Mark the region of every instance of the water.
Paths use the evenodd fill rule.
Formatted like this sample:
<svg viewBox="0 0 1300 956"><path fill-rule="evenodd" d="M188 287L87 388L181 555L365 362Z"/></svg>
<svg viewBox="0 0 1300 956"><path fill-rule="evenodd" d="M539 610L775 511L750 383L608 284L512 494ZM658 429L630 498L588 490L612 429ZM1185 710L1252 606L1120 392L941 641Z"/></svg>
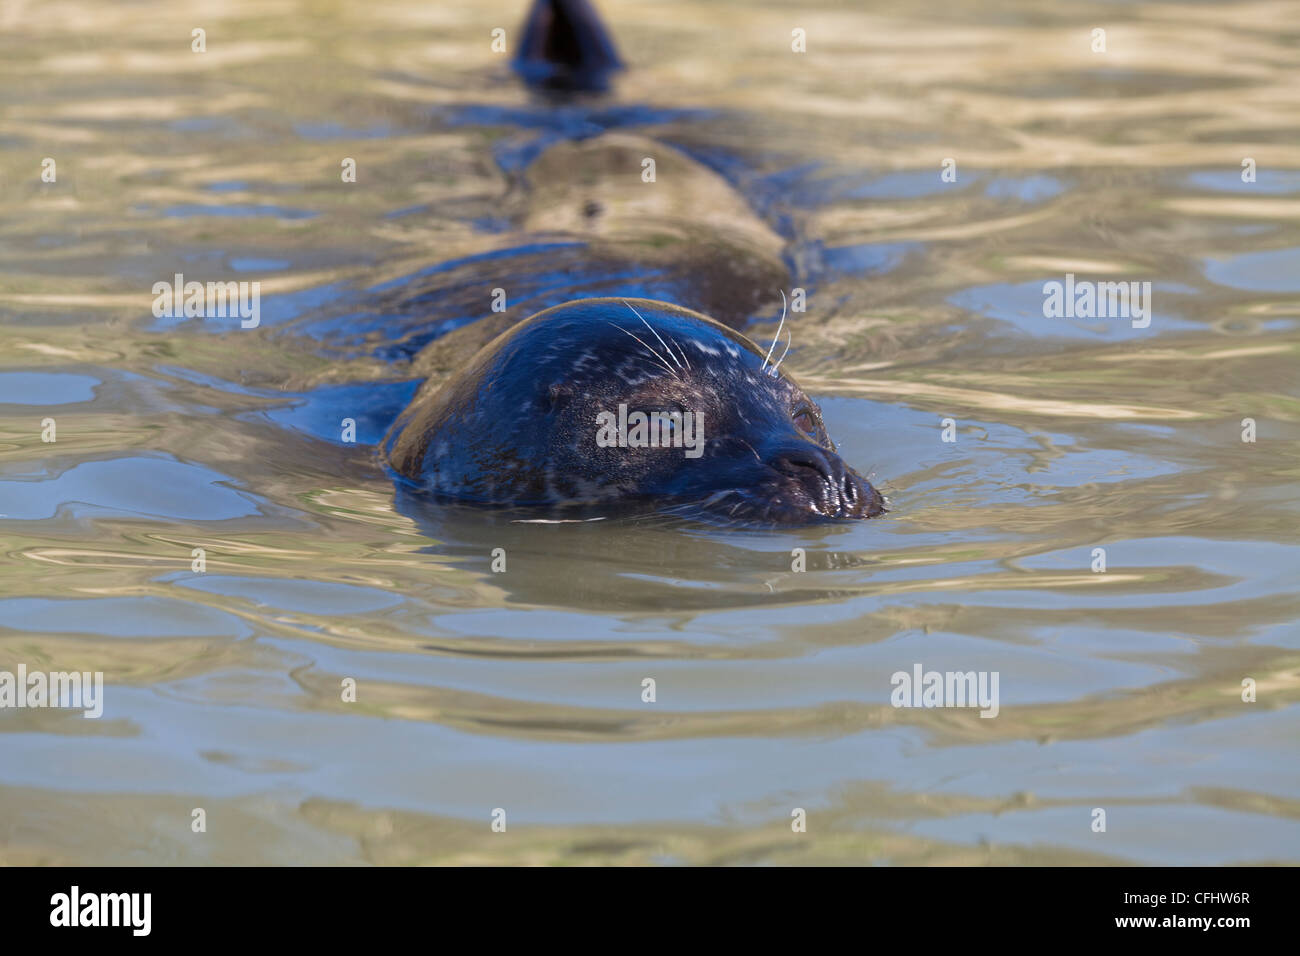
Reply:
<svg viewBox="0 0 1300 956"><path fill-rule="evenodd" d="M1296 351L1300 343L1300 163L1296 103L1300 20L1294 3L1110 5L1085 12L1037 3L854 5L602 2L631 70L610 99L560 108L530 101L489 48L490 29L522 21L519 3L306 5L64 4L56 17L19 2L4 6L0 95L0 669L104 671L103 718L55 709L0 711L0 861L114 863L1227 863L1300 861L1300 833ZM809 290L785 367L819 400L842 453L890 497L886 519L835 527L757 532L631 521L524 525L399 499L371 448L424 377L457 365L496 323L584 294L652 295L740 321L764 343L775 330L781 288ZM262 324L153 316L151 286L180 272L190 279L260 281ZM1119 319L1044 319L1042 286L1066 277L1153 283L1150 327ZM1000 713L892 707L890 675L924 669L999 673ZM557 151L579 138L592 149L660 157L655 186L617 168L577 183ZM572 214L595 194L610 214L593 225ZM495 287L509 290L506 318L489 313ZM791 833L792 809L808 811L808 833ZM807 30L808 53L790 52L793 28ZM207 53L190 52L193 28L206 28ZM342 418L355 419L357 444L341 442ZM1107 52L1090 50L1095 26L1107 29Z"/></svg>

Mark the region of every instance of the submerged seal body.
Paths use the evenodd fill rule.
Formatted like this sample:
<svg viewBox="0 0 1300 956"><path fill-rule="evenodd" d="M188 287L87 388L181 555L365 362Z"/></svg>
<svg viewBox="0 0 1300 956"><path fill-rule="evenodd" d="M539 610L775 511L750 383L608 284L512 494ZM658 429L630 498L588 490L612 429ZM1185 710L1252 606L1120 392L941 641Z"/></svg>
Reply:
<svg viewBox="0 0 1300 956"><path fill-rule="evenodd" d="M880 494L840 458L825 431L819 409L764 351L743 335L697 312L645 299L585 299L544 310L497 337L451 378L421 391L391 429L384 443L389 464L402 482L433 496L491 505L571 507L607 506L635 502L654 506L693 505L729 519L775 524L872 517L884 511Z"/></svg>

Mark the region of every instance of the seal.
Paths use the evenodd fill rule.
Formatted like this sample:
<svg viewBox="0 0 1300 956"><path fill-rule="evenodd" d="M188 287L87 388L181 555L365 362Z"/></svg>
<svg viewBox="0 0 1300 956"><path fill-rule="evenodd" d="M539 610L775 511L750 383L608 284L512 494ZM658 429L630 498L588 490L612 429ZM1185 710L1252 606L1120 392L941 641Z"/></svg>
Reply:
<svg viewBox="0 0 1300 956"><path fill-rule="evenodd" d="M383 443L387 461L400 483L431 497L498 506L604 509L633 504L765 525L787 525L878 516L885 508L879 492L842 460L826 432L820 409L780 367L784 355L774 355L776 342L766 352L739 332L692 310L647 299L596 298L575 301L541 311L494 339L448 380L424 386L395 423Z"/></svg>
<svg viewBox="0 0 1300 956"><path fill-rule="evenodd" d="M753 315L766 312L774 321L782 305L777 290L799 285L783 261L785 242L748 205L722 177L674 149L641 136L609 132L587 140L555 143L542 152L521 176L518 187L494 201L522 245L395 282L376 311L386 317L376 333L388 341L391 352L410 353L409 378L442 376L463 366L485 344L545 307L583 298L623 295L686 304L733 328L741 328ZM642 155L656 155L663 182L645 186L636 175ZM508 307L500 312L485 311L496 287L509 293ZM354 322L342 327L355 334Z"/></svg>
<svg viewBox="0 0 1300 956"><path fill-rule="evenodd" d="M811 285L796 269L809 261L808 244L797 232L798 217L746 196L739 183L761 178L739 154L691 144L697 127L713 128L715 112L615 103L583 84L583 77L604 75L622 66L607 32L587 0L534 0L513 66L535 94L528 107L473 104L441 111L448 132L463 125L499 127L491 146L491 161L454 171L468 181L453 200L435 203L443 261L432 265L422 256L390 264L359 305L351 299L296 323L298 330L352 358L362 349L385 361L407 363L408 378L436 378L463 366L486 342L546 307L581 298L618 295L681 303L739 329L761 314L776 319L779 290Z"/></svg>

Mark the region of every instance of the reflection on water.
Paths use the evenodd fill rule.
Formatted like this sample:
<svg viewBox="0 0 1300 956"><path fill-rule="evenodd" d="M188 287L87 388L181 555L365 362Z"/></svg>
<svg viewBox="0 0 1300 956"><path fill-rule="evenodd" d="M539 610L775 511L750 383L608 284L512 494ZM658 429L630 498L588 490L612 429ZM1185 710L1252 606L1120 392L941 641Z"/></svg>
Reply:
<svg viewBox="0 0 1300 956"><path fill-rule="evenodd" d="M0 862L1216 863L1300 860L1296 500L1300 210L1295 21L1285 3L1121 5L1085 14L1048 4L912 4L870 14L846 5L603 2L630 68L612 98L557 106L530 100L488 48L491 28L521 21L521 4L326 6L281 2L211 6L63 4L57 17L16 2L5 7L0 222L0 669L103 670L108 688L101 721L60 710L0 710ZM755 532L634 518L548 525L404 500L375 460L372 447L423 379L457 368L488 336L537 309L586 294L661 297L717 315L766 342L792 286L809 290L786 367L820 402L844 456L890 496L887 518L850 526ZM261 282L261 324L153 316L150 287L173 277ZM1042 318L1042 284L1066 277L1153 284L1152 321ZM1001 713L891 707L891 674L925 668L1000 673ZM220 838L190 834L192 807L205 806ZM641 183L640 156L658 157L658 181ZM790 833L791 808L809 810L809 833ZM508 837L488 829L494 807L507 808ZM789 52L793 27L807 29L808 53ZM207 29L207 53L189 51L194 26ZM1107 832L1092 832L1092 808L1107 809ZM1090 49L1096 25L1108 29L1105 54ZM493 289L507 290L508 312L491 312Z"/></svg>

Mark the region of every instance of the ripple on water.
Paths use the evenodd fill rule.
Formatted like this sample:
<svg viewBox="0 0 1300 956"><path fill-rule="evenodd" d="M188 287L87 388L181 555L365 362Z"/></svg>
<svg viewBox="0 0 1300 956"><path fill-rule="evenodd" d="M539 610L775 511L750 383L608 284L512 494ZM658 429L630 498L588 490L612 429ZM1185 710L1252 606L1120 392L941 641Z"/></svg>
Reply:
<svg viewBox="0 0 1300 956"><path fill-rule="evenodd" d="M85 402L92 400L101 381L90 376L67 373L27 372L0 372L0 404L27 405L58 405Z"/></svg>
<svg viewBox="0 0 1300 956"><path fill-rule="evenodd" d="M1204 261L1205 276L1217 285L1256 292L1300 292L1300 246L1281 249L1249 253L1223 258L1211 258Z"/></svg>
<svg viewBox="0 0 1300 956"><path fill-rule="evenodd" d="M258 514L260 498L231 486L232 478L204 466L184 463L167 456L151 454L75 464L55 476L38 479L0 479L0 497L8 519L30 521L48 519L64 511L183 520L218 521Z"/></svg>

